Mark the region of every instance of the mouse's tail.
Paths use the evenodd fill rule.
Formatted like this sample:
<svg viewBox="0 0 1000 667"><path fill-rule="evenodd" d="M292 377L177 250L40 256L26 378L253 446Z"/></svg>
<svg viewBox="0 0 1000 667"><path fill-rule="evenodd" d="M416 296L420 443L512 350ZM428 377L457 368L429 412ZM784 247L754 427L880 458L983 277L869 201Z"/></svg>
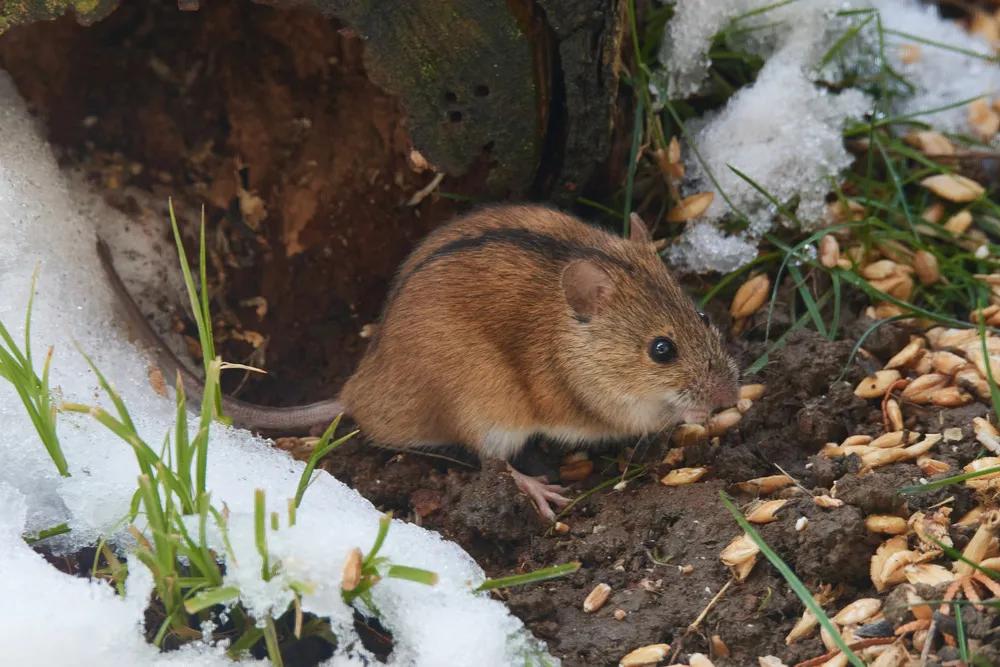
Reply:
<svg viewBox="0 0 1000 667"><path fill-rule="evenodd" d="M236 426L269 433L296 434L308 432L312 427L329 425L337 416L346 412L346 406L336 398L298 406L280 407L270 407L250 403L229 397L223 397L223 410ZM188 395L199 400L204 392L204 384L201 379L188 369L154 330L128 291L116 270L108 246L100 238L97 242L98 255L110 283L119 301L125 310L130 325L154 355L157 364L166 378L179 376Z"/></svg>

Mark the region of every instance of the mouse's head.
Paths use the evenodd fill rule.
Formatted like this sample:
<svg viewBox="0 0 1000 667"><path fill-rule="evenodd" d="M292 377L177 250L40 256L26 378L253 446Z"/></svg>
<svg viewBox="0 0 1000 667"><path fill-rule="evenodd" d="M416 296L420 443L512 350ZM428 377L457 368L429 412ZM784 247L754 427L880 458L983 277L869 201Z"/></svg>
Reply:
<svg viewBox="0 0 1000 667"><path fill-rule="evenodd" d="M738 397L738 366L725 350L719 332L683 291L655 251L648 231L637 215L632 218L630 239L614 239L607 250L571 260L563 271L561 283L569 317L561 356L577 390L606 419L612 419L628 432L651 432L680 421L702 422L713 409L734 405Z"/></svg>

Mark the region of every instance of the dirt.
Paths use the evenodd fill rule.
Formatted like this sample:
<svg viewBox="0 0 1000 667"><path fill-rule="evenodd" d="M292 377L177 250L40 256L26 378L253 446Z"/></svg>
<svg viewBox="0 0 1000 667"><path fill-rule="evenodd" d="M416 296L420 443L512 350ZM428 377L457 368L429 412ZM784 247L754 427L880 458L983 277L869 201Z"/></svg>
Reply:
<svg viewBox="0 0 1000 667"><path fill-rule="evenodd" d="M219 314L220 349L227 359L266 365L271 375L239 386L243 398L277 405L324 398L343 381L363 349L362 326L375 320L392 271L417 240L461 208L453 199L432 195L415 207L404 204L431 176L412 167L405 120L395 101L365 79L360 40L315 15L220 0L193 14L177 13L168 4L130 3L90 29L65 20L14 29L0 40L0 59L45 123L65 165L81 168L114 205L134 213L171 195L188 211L205 202L213 264L214 312ZM564 517L568 533L550 533L498 463L480 463L460 449L400 453L353 441L337 450L322 466L383 509L456 540L494 577L576 560L583 564L576 575L500 593L510 609L568 665L611 665L636 646L667 641L682 660L691 652L711 653L711 636L722 638L731 656L712 656L718 667L755 665L757 656L774 654L791 664L826 652L818 637L786 647L783 638L802 612L801 604L778 573L765 563L718 595L731 579L718 554L740 530L719 499L727 491L741 504L753 499L732 484L785 470L811 492L836 486L845 508L822 510L804 495L787 494L791 501L760 533L813 591L821 583L840 587L841 603L872 593L867 565L880 540L864 528L865 515L926 508L951 495L956 517L973 505L962 488L910 497L895 492L924 476L914 464L896 464L862 476L856 457L832 460L815 455L823 444L855 433L880 434L883 420L877 404L854 397L854 384L905 344L907 332L888 324L867 338L864 354L852 357L853 342L870 326L857 302L845 308L846 341L830 342L814 332L795 332L760 374L769 389L722 441L685 448L682 465L708 465L712 473L698 484L669 488L658 483L659 462L669 444L657 441L635 448L633 462L650 468L620 491L604 490L585 498ZM906 407L909 428L938 431L954 424L964 429L962 441L938 449L936 457L957 469L977 453L967 425L986 405L949 410ZM621 448L592 453L596 472L570 488L579 493L620 475ZM556 478L561 454L538 442L517 465ZM731 346L746 366L765 350L762 321ZM581 601L601 581L614 590L605 607L584 614ZM476 197L484 174L445 180L448 192ZM299 456L309 455L301 440L285 439L277 444ZM960 548L970 537L958 531L953 537ZM801 517L808 519L807 530L795 529Z"/></svg>

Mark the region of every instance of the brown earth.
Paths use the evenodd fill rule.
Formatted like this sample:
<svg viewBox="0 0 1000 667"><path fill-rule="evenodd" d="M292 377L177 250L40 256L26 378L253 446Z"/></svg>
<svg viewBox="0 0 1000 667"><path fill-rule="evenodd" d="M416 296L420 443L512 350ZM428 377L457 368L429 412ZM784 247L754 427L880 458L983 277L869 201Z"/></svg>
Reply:
<svg viewBox="0 0 1000 667"><path fill-rule="evenodd" d="M211 2L194 16L151 3L129 3L97 26L83 29L66 20L14 29L0 40L0 59L49 129L66 165L82 168L113 204L138 216L151 200L158 217L169 194L188 210L204 201L215 273L213 311L219 314L220 347L226 359L265 365L271 375L241 385L242 398L284 405L327 396L341 384L363 349L362 326L375 320L392 270L418 239L459 210L454 200L435 194L416 206L404 205L432 176L412 167L405 122L395 101L365 79L359 40L314 15L230 2ZM760 529L764 538L813 590L821 583L842 586L841 603L872 593L867 564L880 540L865 530L864 516L929 506L944 499L944 492L906 497L895 491L923 476L915 465L898 464L861 476L857 459L828 460L815 455L823 444L856 433L880 433L881 415L876 402L857 399L851 391L857 380L901 347L907 334L887 325L865 342L870 358L849 359L853 342L829 342L813 332L796 332L761 374L769 391L720 442L686 448L683 465L709 465L712 473L701 483L671 489L659 484L655 473L667 445L661 441L635 447L633 462L651 467L621 491L603 490L588 497L564 517L570 532L551 535L497 464L481 465L461 450L398 453L351 441L324 463L325 468L379 506L458 541L494 577L579 559L583 568L573 576L502 593L509 606L568 665L611 665L638 645L668 641L683 659L692 652L710 653L708 638L719 634L732 655L712 657L718 667L753 665L759 655L776 654L790 664L825 652L818 637L786 647L783 640L803 608L776 570L761 562L745 582L731 585L696 628L688 628L731 578L718 553L740 531L719 499L722 491L748 502L731 484L784 469L810 490L836 486L847 507L822 510L803 495L793 495L777 521ZM904 406L910 428L937 432L953 424L965 429L963 441L939 448L935 456L957 468L977 454L968 426L985 405L949 410ZM592 453L596 472L573 488L579 492L620 476L621 449ZM518 462L529 471L557 476L560 454L539 445ZM765 349L760 321L732 349L748 364ZM583 597L600 581L614 589L606 606L591 615L581 611ZM441 185L450 193L475 197L484 175L478 172ZM963 489L949 489L957 517L973 504ZM863 319L844 322L854 339L870 324ZM279 443L300 455L306 451L300 440ZM794 529L800 516L809 520L806 530ZM970 535L954 534L959 549Z"/></svg>

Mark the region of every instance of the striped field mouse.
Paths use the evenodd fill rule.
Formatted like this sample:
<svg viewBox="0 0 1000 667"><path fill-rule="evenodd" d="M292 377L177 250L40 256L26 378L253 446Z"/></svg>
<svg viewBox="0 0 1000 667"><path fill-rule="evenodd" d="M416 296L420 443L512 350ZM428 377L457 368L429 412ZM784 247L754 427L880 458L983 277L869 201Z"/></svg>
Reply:
<svg viewBox="0 0 1000 667"><path fill-rule="evenodd" d="M372 442L401 448L461 444L483 457L512 459L534 435L570 445L583 445L659 432L680 421L702 422L713 409L737 402L738 367L724 349L720 335L679 286L655 250L645 224L633 215L629 239L618 237L554 209L533 205L505 205L479 209L437 229L418 245L401 266L390 289L377 329L357 368L335 398L296 407L266 407L226 398L223 407L236 425L271 433L301 433L346 412ZM153 349L164 372L181 373L188 391L200 395L202 384L166 347L141 313L115 271L107 246L99 242L101 261L137 332ZM553 506L565 506L564 489L521 473L508 464L512 476L546 519L554 518Z"/></svg>

